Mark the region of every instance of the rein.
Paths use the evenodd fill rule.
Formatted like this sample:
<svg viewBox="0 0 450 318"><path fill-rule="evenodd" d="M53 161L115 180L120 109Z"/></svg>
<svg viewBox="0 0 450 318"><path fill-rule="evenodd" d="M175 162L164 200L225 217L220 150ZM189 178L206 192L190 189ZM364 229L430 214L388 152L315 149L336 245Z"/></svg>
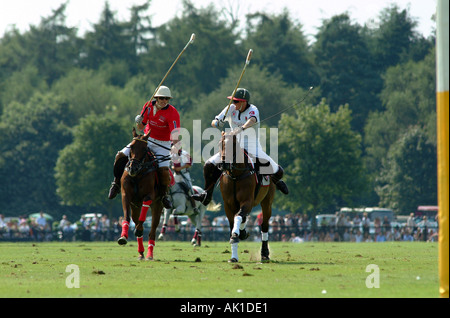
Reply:
<svg viewBox="0 0 450 318"><path fill-rule="evenodd" d="M223 163L219 164L219 169L223 171L223 174L230 178L234 181L239 181L244 179L255 174L255 172L254 168L248 165L248 163L244 163L244 167L239 167L235 162L234 164L236 154L234 151L233 156L233 162L231 163L225 163L225 139L223 138L221 142L222 143L221 147L222 155L222 162ZM232 172L236 171L243 172L242 174L236 175ZM233 136L233 141L235 145L235 136Z"/></svg>
<svg viewBox="0 0 450 318"><path fill-rule="evenodd" d="M157 165L158 160L153 152L152 153L148 147L147 146L146 152L143 158L144 159L131 158L128 162L125 169L129 172L131 164L134 164L138 166L138 169L134 177L140 176L144 176L151 172L156 170L158 165L158 163ZM147 143L148 142L144 139L138 137L134 137L133 140ZM147 158L149 158L149 161L146 161Z"/></svg>

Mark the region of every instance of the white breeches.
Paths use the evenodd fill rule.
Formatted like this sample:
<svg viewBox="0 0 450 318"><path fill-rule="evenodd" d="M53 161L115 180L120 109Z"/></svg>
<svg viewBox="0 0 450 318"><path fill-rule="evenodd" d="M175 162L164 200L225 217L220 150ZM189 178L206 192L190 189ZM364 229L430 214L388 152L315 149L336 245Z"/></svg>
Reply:
<svg viewBox="0 0 450 318"><path fill-rule="evenodd" d="M246 149L250 156L253 161L257 157L262 164L259 167L259 173L267 175L273 174L277 172L279 168L278 164L268 155L263 151L261 146L259 145L250 144ZM222 162L220 151L206 161L210 163L216 165ZM264 163L270 163L266 166L264 166Z"/></svg>
<svg viewBox="0 0 450 318"><path fill-rule="evenodd" d="M151 138L149 138L148 145L149 149L153 152L158 160L158 166L161 167L169 167L170 165L170 156L171 142L169 141L162 141ZM130 145L129 143L126 147L121 150L122 153L129 157L130 155ZM162 159L167 159L165 160Z"/></svg>

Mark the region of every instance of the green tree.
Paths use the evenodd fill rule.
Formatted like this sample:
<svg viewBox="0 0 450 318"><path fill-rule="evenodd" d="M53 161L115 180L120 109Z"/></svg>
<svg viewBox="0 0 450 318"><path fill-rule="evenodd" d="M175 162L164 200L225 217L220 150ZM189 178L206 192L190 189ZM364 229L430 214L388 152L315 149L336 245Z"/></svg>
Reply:
<svg viewBox="0 0 450 318"><path fill-rule="evenodd" d="M109 111L117 116L124 116L131 120L138 113L145 102L143 98L140 102L135 96L134 92L129 89L121 88L110 84L112 73L108 73L106 69L96 72L92 70L81 69L73 68L66 76L55 82L51 90L55 94L60 96L66 101L67 107L67 112L71 115L69 124L71 127L77 125L80 119L87 115L92 113L101 116Z"/></svg>
<svg viewBox="0 0 450 318"><path fill-rule="evenodd" d="M418 205L436 205L437 199L437 152L436 145L429 141L424 131L419 126L409 128L390 149L385 162L377 180L377 186L376 190L380 198L380 204L392 208L398 212L408 212L415 211Z"/></svg>
<svg viewBox="0 0 450 318"><path fill-rule="evenodd" d="M418 125L423 128L428 137L431 142L436 142L436 133L435 68L435 53L432 49L423 61L417 62L412 61L389 68L386 73L384 87L380 95L385 111L375 112L370 115L365 128L365 143L366 147L368 168L372 171L379 171L383 158L385 158L392 144L412 126Z"/></svg>
<svg viewBox="0 0 450 318"><path fill-rule="evenodd" d="M384 72L388 67L397 65L397 64L406 62L412 57L421 59L434 44L432 41L426 41L415 30L419 22L411 17L407 9L402 10L395 4L394 4L381 11L377 28L373 28L370 42L375 61L380 72ZM421 48L416 44L420 44Z"/></svg>
<svg viewBox="0 0 450 318"><path fill-rule="evenodd" d="M349 104L352 114L352 128L361 133L365 124L369 112L380 108L379 100L376 95L381 88L381 77L375 70L366 39L363 35L363 30L360 25L352 23L348 14L342 14L325 21L316 36L317 40L313 47L316 63L318 67L320 76L320 86L324 96L330 105L332 111L336 111L341 105Z"/></svg>
<svg viewBox="0 0 450 318"><path fill-rule="evenodd" d="M25 104L33 96L34 92L40 92L42 93L48 90L48 87L46 82L40 75L37 68L33 65L30 64L25 66L21 69L11 74L8 79L3 85L3 93L0 94L0 104L5 105L14 102Z"/></svg>
<svg viewBox="0 0 450 318"><path fill-rule="evenodd" d="M196 40L187 50L172 70L165 83L172 90L180 110L188 106L194 98L202 94L208 94L217 88L221 79L227 76L229 67L235 66L238 60L244 62L248 49L242 49L237 44L238 38L235 34L236 25L230 25L220 17L219 12L211 5L203 9L197 9L189 0L184 0L182 13L181 17L175 17L156 31L157 40L149 49L148 53L142 55L142 71L151 76L151 82L159 83L179 53L187 43L192 33L196 33Z"/></svg>
<svg viewBox="0 0 450 318"><path fill-rule="evenodd" d="M284 82L289 83L296 84L301 87L308 88L319 84L319 80L313 62L313 56L309 49L307 40L303 33L301 24L294 24L291 19L286 9L281 15L268 15L264 13L256 13L248 16L247 23L247 40L243 43L250 48L254 49L253 63L267 69L273 74L281 74Z"/></svg>
<svg viewBox="0 0 450 318"><path fill-rule="evenodd" d="M94 31L87 33L84 38L84 47L82 53L81 65L94 69L98 69L104 62L114 62L122 60L130 62L136 59L135 38L133 39L129 33L128 24L117 20L115 12L111 10L108 2L106 0L105 6L101 14L100 21L96 24L94 24Z"/></svg>
<svg viewBox="0 0 450 318"><path fill-rule="evenodd" d="M12 97L21 102L26 102L32 94L30 88L36 88L43 92L45 91L47 85L43 85L43 80L50 86L53 82L62 76L71 68L78 63L80 39L77 38L75 28L70 28L65 26L65 11L67 3L63 3L48 17L42 18L40 24L37 26L30 25L30 30L21 35L17 29L7 32L0 40L0 97L1 107L12 101ZM11 87L12 84L17 85L16 80L23 80L17 87Z"/></svg>
<svg viewBox="0 0 450 318"><path fill-rule="evenodd" d="M282 116L279 127L280 158L285 170L285 179L291 191L288 197L277 196L276 203L285 209L295 212L307 211L313 214L335 208L345 203L351 204L352 199L364 192L365 178L363 163L361 156L361 136L350 129L351 113L348 106L342 106L333 114L330 109L324 100L316 106L308 105L296 108L296 116Z"/></svg>
<svg viewBox="0 0 450 318"><path fill-rule="evenodd" d="M83 118L80 122L73 130L73 142L62 149L59 156L54 169L58 195L62 200L64 205L75 206L91 206L100 207L109 210L111 202L107 199L107 195L113 175L112 170L115 154L121 149L129 143L132 138L131 130L132 126L128 121L110 114L100 117L91 114ZM120 205L120 200L116 200L113 204Z"/></svg>
<svg viewBox="0 0 450 318"><path fill-rule="evenodd" d="M53 173L59 150L71 141L71 137L64 123L68 117L63 100L51 94L44 95L37 93L25 104L13 102L6 106L0 120L0 151L2 155L0 159L0 174L2 178L0 189L0 209L7 214L16 213L25 214L38 211L42 209L50 212L58 210L59 205Z"/></svg>

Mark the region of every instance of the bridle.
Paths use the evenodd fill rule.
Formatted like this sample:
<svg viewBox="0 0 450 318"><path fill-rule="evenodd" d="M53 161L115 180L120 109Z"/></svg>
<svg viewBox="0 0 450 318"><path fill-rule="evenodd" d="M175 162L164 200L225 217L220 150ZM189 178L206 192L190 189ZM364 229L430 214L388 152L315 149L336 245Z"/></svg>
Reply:
<svg viewBox="0 0 450 318"><path fill-rule="evenodd" d="M140 159L134 158L130 158L125 168L125 169L131 177L135 177L141 174L145 175L157 169L157 164L155 155L150 150L147 146L144 156ZM143 142L147 145L147 140L138 137L134 137L133 141ZM150 160L145 160L148 158Z"/></svg>
<svg viewBox="0 0 450 318"><path fill-rule="evenodd" d="M227 162L226 157L226 138L231 136L224 134L221 140L221 163L218 165L219 169L223 171L223 174L230 178L234 181L242 180L248 177L254 175L255 171L254 167L247 161L243 163L236 163L236 153L240 148L236 146L236 136L232 134L231 138L233 138L233 159L231 162ZM244 153L244 158L248 157L246 153Z"/></svg>

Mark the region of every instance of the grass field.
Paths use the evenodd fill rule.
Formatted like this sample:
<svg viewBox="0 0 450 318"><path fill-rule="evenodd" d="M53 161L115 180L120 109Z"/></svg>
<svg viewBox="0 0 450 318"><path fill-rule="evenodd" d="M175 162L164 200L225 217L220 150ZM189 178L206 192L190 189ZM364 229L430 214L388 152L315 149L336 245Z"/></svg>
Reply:
<svg viewBox="0 0 450 318"><path fill-rule="evenodd" d="M241 242L239 248L240 260L238 264L228 263L230 247L227 242L204 242L200 247L193 247L187 242L157 242L154 261L137 261L137 244L132 242L125 246L118 246L116 242L26 243L0 243L0 297L133 297L166 298L390 298L438 298L439 279L438 274L438 243L406 242L366 243L290 243L270 242L271 263L260 263L259 253L260 243ZM367 277L377 272L365 270L371 263L379 267L379 288L366 288L366 281L375 282ZM70 278L74 272L66 269L69 264L77 264L79 271L79 288L68 288L65 281L76 282Z"/></svg>

